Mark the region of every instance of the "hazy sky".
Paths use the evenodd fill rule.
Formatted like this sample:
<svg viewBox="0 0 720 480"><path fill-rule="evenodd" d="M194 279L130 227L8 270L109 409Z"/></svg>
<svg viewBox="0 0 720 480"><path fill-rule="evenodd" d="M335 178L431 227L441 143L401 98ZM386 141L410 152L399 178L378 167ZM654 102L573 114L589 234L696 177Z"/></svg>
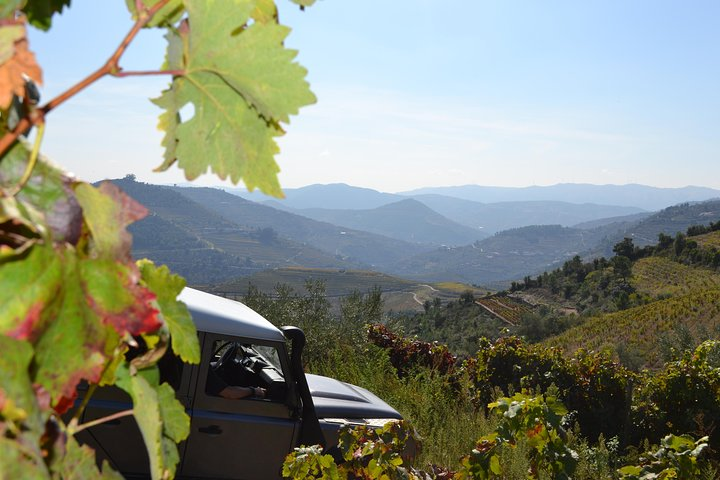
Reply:
<svg viewBox="0 0 720 480"><path fill-rule="evenodd" d="M280 1L281 20L293 28L287 45L300 50L299 61L310 71L309 80L320 101L294 117L280 143L281 184L286 187L339 182L393 192L428 186L475 184L505 186L546 185L569 182L626 184L637 183L667 187L696 185L720 188L720 4L715 0L494 1L471 0L322 0L302 13L287 1ZM160 93L168 78L104 79L50 115L43 152L81 177L91 181L134 173L143 181L162 184L184 181L180 170L159 174L150 171L161 162L160 133L156 128L158 110L146 98ZM32 32L31 45L45 69L44 101L51 98L103 63L132 24L121 0L73 0L72 7L59 17L50 33ZM158 32L144 32L121 63L126 70L157 69L163 58L165 44ZM220 184L208 175L199 184Z"/></svg>

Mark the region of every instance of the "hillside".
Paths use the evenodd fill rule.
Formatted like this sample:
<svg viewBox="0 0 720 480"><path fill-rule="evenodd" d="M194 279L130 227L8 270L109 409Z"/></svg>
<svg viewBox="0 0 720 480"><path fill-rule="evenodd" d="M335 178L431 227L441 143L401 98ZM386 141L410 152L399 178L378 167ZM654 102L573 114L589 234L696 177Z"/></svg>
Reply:
<svg viewBox="0 0 720 480"><path fill-rule="evenodd" d="M472 290L478 295L486 292L466 285L452 284L448 285L438 284L431 285L423 284L377 272L358 270L307 268L296 267L292 268L281 268L261 271L247 277L237 278L211 286L207 290L219 295L232 298L240 298L246 295L250 284L263 293L272 294L278 285L286 285L301 294L306 294L306 281L324 282L327 297L334 298L346 296L354 292L366 293L376 288L381 290L385 311L422 311L424 302L436 300L447 301L457 298L461 291Z"/></svg>
<svg viewBox="0 0 720 480"><path fill-rule="evenodd" d="M701 247L710 248L715 248L720 250L720 230L693 237L693 240L697 242Z"/></svg>
<svg viewBox="0 0 720 480"><path fill-rule="evenodd" d="M703 201L720 197L720 190L702 187L661 188L635 184L621 185L566 184L547 186L511 187L490 187L475 185L424 188L400 193L404 195L413 196L428 194L444 195L483 203L515 201L560 201L576 203L596 203L608 205L631 206L646 210L657 210L681 203Z"/></svg>
<svg viewBox="0 0 720 480"><path fill-rule="evenodd" d="M687 295L693 292L711 289L720 289L720 274L714 271L685 265L662 257L641 258L633 264L632 271L631 283L637 292L656 298Z"/></svg>
<svg viewBox="0 0 720 480"><path fill-rule="evenodd" d="M139 257L146 257L163 264L184 275L192 286L221 281L240 275L249 275L262 269L289 266L303 265L330 268L347 268L356 264L336 257L309 246L277 236L262 236L258 230L236 224L192 201L169 188L146 184L126 179L113 181L132 197L147 207L152 215L130 226L130 230L134 237L134 254Z"/></svg>
<svg viewBox="0 0 720 480"><path fill-rule="evenodd" d="M427 250L427 247L367 232L337 226L325 222L321 222L246 200L218 189L208 188L183 188L177 187L172 190L193 201L227 221L249 230L271 228L282 236L323 251L356 266L368 266L381 270L386 266L407 257ZM314 266L319 265L297 262L297 265Z"/></svg>
<svg viewBox="0 0 720 480"><path fill-rule="evenodd" d="M255 202L273 201L282 204L284 208L295 209L318 208L324 208L331 204L333 208L342 209L371 209L402 200L405 198L395 194L379 192L372 189L352 186L341 183L334 184L317 184L296 188L284 188L285 199L279 200L265 195L258 191L249 193L246 189L230 188L223 189L227 192Z"/></svg>
<svg viewBox="0 0 720 480"><path fill-rule="evenodd" d="M594 203L577 203L554 201L519 201L486 203L440 195L414 195L413 198L423 203L445 217L467 226L481 229L489 235L504 230L532 225L554 225L571 226L579 223L635 214L642 213L641 208L624 206L601 205Z"/></svg>
<svg viewBox="0 0 720 480"><path fill-rule="evenodd" d="M479 239L487 237L487 233L450 220L439 214L421 202L411 199L407 199L392 203L372 209L362 210L347 210L322 208L302 209L294 210L295 213L317 220L354 229L367 231L409 242L438 245L467 245Z"/></svg>
<svg viewBox="0 0 720 480"><path fill-rule="evenodd" d="M521 278L527 275L551 269L591 245L595 245L600 240L584 230L556 226L532 226L504 231L468 246L453 248L440 248L428 253L417 255L394 266L392 272L421 280L435 281L458 280L472 284L485 285L495 282Z"/></svg>
<svg viewBox="0 0 720 480"><path fill-rule="evenodd" d="M658 343L661 338L670 334L681 326L696 336L706 336L720 327L720 289L715 289L691 291L692 293L662 300L629 309L592 318L582 324L544 342L547 346L554 346L569 354L580 348L597 351L606 349L612 352L630 352L641 360L643 365L650 367L658 367L661 363L658 347Z"/></svg>

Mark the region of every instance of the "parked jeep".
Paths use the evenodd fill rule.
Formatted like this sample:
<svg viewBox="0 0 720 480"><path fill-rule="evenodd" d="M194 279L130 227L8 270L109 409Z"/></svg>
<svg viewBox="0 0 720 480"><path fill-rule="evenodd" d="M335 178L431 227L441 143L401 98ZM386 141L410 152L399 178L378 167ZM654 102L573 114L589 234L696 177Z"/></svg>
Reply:
<svg viewBox="0 0 720 480"><path fill-rule="evenodd" d="M168 352L159 363L161 379L173 385L191 420L191 431L187 440L179 445L180 461L176 472L178 478L266 480L280 477L281 466L287 453L300 444L321 444L329 448L337 443L338 429L344 424L383 424L389 420L402 418L398 412L366 389L321 376L305 374L302 368L301 355L305 340L303 332L295 327L277 328L256 312L241 303L187 288L178 297L187 304L197 328L202 353L200 365L186 365ZM99 457L108 459L114 467L128 477L147 477L149 463L142 437L133 417L124 417L87 429L79 434L79 440L95 448ZM84 413L83 422L131 408L130 397L115 387L97 389ZM222 398L211 385L218 377L227 384L263 388L264 396L239 399Z"/></svg>

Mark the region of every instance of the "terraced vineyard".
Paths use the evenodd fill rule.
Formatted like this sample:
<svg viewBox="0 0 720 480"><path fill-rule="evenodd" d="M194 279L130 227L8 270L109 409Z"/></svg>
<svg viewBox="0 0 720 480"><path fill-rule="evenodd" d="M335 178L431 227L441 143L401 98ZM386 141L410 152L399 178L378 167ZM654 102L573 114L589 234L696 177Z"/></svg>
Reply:
<svg viewBox="0 0 720 480"><path fill-rule="evenodd" d="M622 345L635 351L644 361L646 367L655 368L660 366L661 361L657 347L659 338L672 330L679 324L685 325L691 332L697 333L701 328L713 333L720 325L720 288L713 288L663 300L622 311L604 315L590 319L581 325L543 342L547 345L562 349L567 353L571 353L582 347L595 351Z"/></svg>
<svg viewBox="0 0 720 480"><path fill-rule="evenodd" d="M482 298L476 300L476 303L501 320L514 326L519 324L523 314L530 312L530 310L527 306L512 298L502 295L496 295Z"/></svg>
<svg viewBox="0 0 720 480"><path fill-rule="evenodd" d="M631 282L637 291L655 297L686 295L693 291L720 288L720 274L713 271L695 267L691 267L660 257L648 257L637 261L633 266Z"/></svg>
<svg viewBox="0 0 720 480"><path fill-rule="evenodd" d="M720 250L720 231L715 231L709 233L697 236L691 237L690 236L690 240L697 241L698 245L704 248L710 248L712 247Z"/></svg>

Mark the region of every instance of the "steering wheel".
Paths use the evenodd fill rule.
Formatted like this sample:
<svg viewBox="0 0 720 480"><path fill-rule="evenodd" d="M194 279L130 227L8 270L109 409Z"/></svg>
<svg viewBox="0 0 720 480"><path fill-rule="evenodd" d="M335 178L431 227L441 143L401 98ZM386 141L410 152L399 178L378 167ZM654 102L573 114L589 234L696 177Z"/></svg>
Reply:
<svg viewBox="0 0 720 480"><path fill-rule="evenodd" d="M218 372L226 362L232 361L235 357L237 353L239 346L238 342L227 342L222 345L214 352L213 357L220 351L224 348L229 345L229 346L216 362L214 362L213 369Z"/></svg>

